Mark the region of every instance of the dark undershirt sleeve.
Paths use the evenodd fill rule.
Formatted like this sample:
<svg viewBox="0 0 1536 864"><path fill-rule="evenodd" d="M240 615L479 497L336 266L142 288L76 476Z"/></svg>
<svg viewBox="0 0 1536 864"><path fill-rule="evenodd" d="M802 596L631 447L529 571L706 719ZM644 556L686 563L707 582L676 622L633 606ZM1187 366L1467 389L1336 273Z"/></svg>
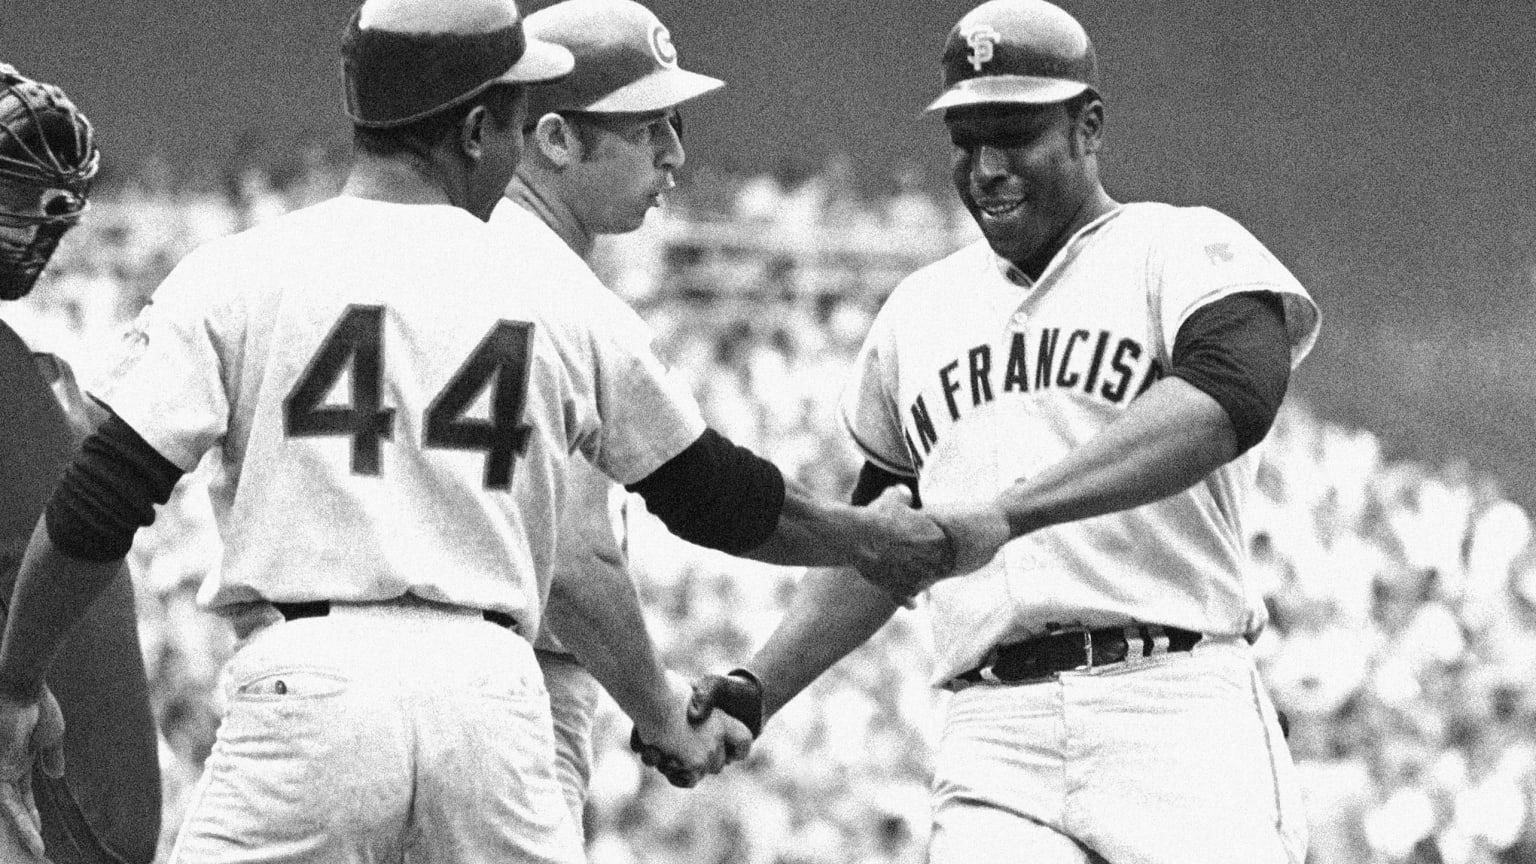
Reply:
<svg viewBox="0 0 1536 864"><path fill-rule="evenodd" d="M166 503L183 472L142 439L129 425L113 414L89 437L55 489L44 514L50 539L61 552L81 560L108 561L126 556L138 528L154 522L154 505Z"/></svg>
<svg viewBox="0 0 1536 864"><path fill-rule="evenodd" d="M1288 387L1290 368L1290 346L1281 296L1272 292L1247 292L1220 299L1193 312L1181 326L1173 347L1171 375L1186 381L1214 399L1227 413L1237 438L1239 453L1245 452L1267 435Z"/></svg>
<svg viewBox="0 0 1536 864"><path fill-rule="evenodd" d="M625 487L643 497L648 508L675 534L692 543L738 555L759 546L775 533L785 500L785 481L776 466L708 428L693 444L643 479Z"/></svg>
<svg viewBox="0 0 1536 864"><path fill-rule="evenodd" d="M866 506L878 498L887 488L897 485L906 485L912 494L912 508L917 509L922 507L915 478L908 477L888 471L870 462L865 462L860 471L856 485L851 495L851 503L856 506Z"/></svg>

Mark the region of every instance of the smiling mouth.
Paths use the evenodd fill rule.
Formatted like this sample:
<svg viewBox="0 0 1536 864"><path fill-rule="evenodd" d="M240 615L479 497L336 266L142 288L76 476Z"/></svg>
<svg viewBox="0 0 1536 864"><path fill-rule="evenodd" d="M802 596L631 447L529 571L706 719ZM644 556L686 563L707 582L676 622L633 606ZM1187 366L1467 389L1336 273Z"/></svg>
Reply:
<svg viewBox="0 0 1536 864"><path fill-rule="evenodd" d="M1002 217L1011 215L1017 212L1025 203L1024 199L1011 199L998 201L976 202L978 210L990 217Z"/></svg>

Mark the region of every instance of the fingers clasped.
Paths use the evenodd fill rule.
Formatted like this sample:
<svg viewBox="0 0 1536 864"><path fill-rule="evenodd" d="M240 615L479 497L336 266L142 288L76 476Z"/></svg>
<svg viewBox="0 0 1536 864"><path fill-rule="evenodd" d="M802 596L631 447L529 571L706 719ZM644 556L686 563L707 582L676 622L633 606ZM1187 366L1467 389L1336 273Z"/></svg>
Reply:
<svg viewBox="0 0 1536 864"><path fill-rule="evenodd" d="M36 860L43 861L44 847L41 835L41 819L35 804L32 787L32 769L36 762L49 777L62 777L64 767L62 750L63 720L56 701L46 687L39 696L27 699L0 696L0 813L7 824L0 828L0 832L9 835L1 844L18 838Z"/></svg>
<svg viewBox="0 0 1536 864"><path fill-rule="evenodd" d="M910 493L903 487L891 487L870 507L877 508L877 529L872 535L869 547L857 567L864 578L884 590L903 605L911 605L911 598L938 580L972 572L988 564L1013 537L1007 515L996 505L932 506L917 510L910 508Z"/></svg>
<svg viewBox="0 0 1536 864"><path fill-rule="evenodd" d="M867 532L857 552L856 567L865 578L904 605L911 605L910 599L934 581L947 575L954 569L955 551L953 541L941 525L923 511L911 508L911 493L903 486L892 486L866 508L870 518Z"/></svg>
<svg viewBox="0 0 1536 864"><path fill-rule="evenodd" d="M707 775L719 773L728 764L746 758L762 722L761 687L750 673L738 669L746 676L705 676L692 682L685 714L686 726L679 730L670 730L654 743L645 741L637 728L632 730L630 745L646 766L656 768L674 787L691 788Z"/></svg>

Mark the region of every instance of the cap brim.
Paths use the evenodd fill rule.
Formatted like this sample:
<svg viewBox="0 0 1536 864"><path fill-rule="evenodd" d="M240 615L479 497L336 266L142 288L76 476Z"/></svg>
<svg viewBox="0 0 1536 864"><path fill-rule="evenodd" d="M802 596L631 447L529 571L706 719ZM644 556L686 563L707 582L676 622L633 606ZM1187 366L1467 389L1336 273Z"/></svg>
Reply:
<svg viewBox="0 0 1536 864"><path fill-rule="evenodd" d="M532 83L556 80L568 75L574 69L574 55L563 46L529 36L523 54L513 66L497 80L512 83Z"/></svg>
<svg viewBox="0 0 1536 864"><path fill-rule="evenodd" d="M958 82L927 107L924 112L929 112L971 105L1002 103L1023 104L1048 104L1066 101L1090 89L1090 85L1079 81L1029 76L989 75L968 79Z"/></svg>
<svg viewBox="0 0 1536 864"><path fill-rule="evenodd" d="M647 75L584 106L580 110L611 113L632 113L664 110L725 86L722 80L677 68L672 68Z"/></svg>

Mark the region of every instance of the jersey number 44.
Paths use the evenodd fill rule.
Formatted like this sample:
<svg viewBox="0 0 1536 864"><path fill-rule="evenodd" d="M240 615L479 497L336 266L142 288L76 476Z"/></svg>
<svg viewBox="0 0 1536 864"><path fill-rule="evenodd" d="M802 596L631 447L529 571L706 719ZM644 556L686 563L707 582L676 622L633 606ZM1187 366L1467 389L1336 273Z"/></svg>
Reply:
<svg viewBox="0 0 1536 864"><path fill-rule="evenodd" d="M383 406L385 363L383 344L384 306L353 304L343 312L284 401L285 434L290 437L323 436L351 436L351 472L362 475L380 475L381 441L394 439L395 409ZM501 320L493 326L423 413L424 447L485 451L484 487L503 491L511 487L515 457L525 451L531 428L522 423L531 356L532 323ZM330 405L324 401L346 371L350 373L350 402ZM491 386L489 420L465 415L486 387Z"/></svg>

